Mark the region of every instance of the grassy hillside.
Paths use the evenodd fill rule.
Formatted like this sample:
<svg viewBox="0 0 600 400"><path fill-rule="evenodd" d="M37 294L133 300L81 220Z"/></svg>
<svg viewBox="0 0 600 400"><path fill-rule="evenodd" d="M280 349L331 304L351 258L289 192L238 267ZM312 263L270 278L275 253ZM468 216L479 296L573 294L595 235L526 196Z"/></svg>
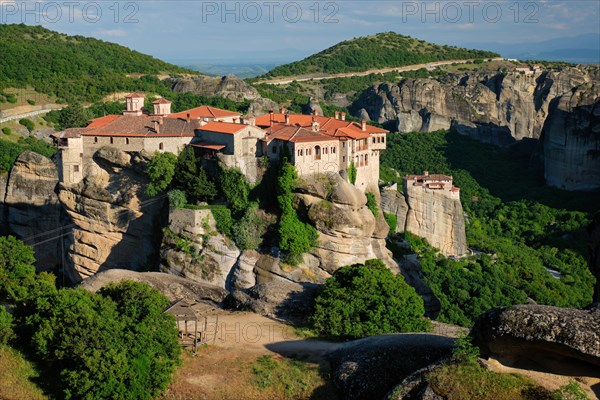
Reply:
<svg viewBox="0 0 600 400"><path fill-rule="evenodd" d="M0 24L0 90L11 87L16 88L31 86L38 92L54 95L66 101L76 98L93 101L99 100L104 94L120 91L151 89L159 83L155 80L127 77L126 74L143 74L152 75L160 73L173 74L191 72L184 69L119 45L83 36L69 36L37 26L15 25Z"/></svg>
<svg viewBox="0 0 600 400"><path fill-rule="evenodd" d="M365 37L356 38L342 42L300 61L295 62L277 67L263 77L269 77L290 76L315 73L336 73L360 71L377 68L393 67L426 63L444 60L470 59L498 57L497 53L477 50L470 50L449 46L444 46L430 43L407 36L400 35L393 32L388 32Z"/></svg>

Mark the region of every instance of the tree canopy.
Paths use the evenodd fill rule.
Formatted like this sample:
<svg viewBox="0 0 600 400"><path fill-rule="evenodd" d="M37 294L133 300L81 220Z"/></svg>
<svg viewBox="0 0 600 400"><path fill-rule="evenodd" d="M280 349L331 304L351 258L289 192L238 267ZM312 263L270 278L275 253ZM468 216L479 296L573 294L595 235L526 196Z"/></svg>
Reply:
<svg viewBox="0 0 600 400"><path fill-rule="evenodd" d="M356 264L340 268L326 282L323 290L315 300L315 310L310 319L313 325L321 334L341 337L356 338L387 333L428 331L430 326L428 321L423 318L424 312L424 306L423 301L413 288L407 284L401 274L395 275L378 259L367 260L364 264Z"/></svg>

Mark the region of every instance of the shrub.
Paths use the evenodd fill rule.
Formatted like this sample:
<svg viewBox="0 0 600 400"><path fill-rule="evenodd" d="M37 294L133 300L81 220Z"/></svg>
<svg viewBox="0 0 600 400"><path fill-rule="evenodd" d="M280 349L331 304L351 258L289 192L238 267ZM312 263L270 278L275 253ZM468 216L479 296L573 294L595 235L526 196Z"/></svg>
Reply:
<svg viewBox="0 0 600 400"><path fill-rule="evenodd" d="M25 118L19 120L19 124L25 127L26 127L30 134L34 129L35 125L33 121L29 119Z"/></svg>
<svg viewBox="0 0 600 400"><path fill-rule="evenodd" d="M350 183L355 184L357 175L357 169L353 161L352 161L348 169L348 176Z"/></svg>
<svg viewBox="0 0 600 400"><path fill-rule="evenodd" d="M226 169L221 169L219 177L219 182L220 188L232 212L237 215L243 212L248 205L248 199L250 191L250 187L243 173L238 168L230 168Z"/></svg>
<svg viewBox="0 0 600 400"><path fill-rule="evenodd" d="M94 294L81 289L64 289L49 297L36 299L35 312L27 320L28 328L34 332L31 341L34 350L52 368L59 372L58 384L63 391L63 398L126 398L153 399L166 387L179 360L180 350L176 325L172 316L163 312L169 302L162 294L143 283L125 281L115 284L111 284Z"/></svg>
<svg viewBox="0 0 600 400"><path fill-rule="evenodd" d="M174 154L166 152L163 153L155 152L153 157L148 164L147 171L150 181L145 191L146 195L153 197L166 190L169 186L175 173L175 166L177 162L177 158Z"/></svg>
<svg viewBox="0 0 600 400"><path fill-rule="evenodd" d="M390 234L394 234L396 232L397 224L397 216L394 214L388 213L384 213L384 217L390 229Z"/></svg>
<svg viewBox="0 0 600 400"><path fill-rule="evenodd" d="M581 387L576 381L571 381L566 385L562 386L554 392L552 394L551 400L589 400L589 398L585 392Z"/></svg>
<svg viewBox="0 0 600 400"><path fill-rule="evenodd" d="M182 208L187 204L187 199L185 194L186 193L182 191L177 189L173 189L167 193L167 195L169 202L169 206L171 209L175 209Z"/></svg>
<svg viewBox="0 0 600 400"><path fill-rule="evenodd" d="M459 337L456 341L456 346L453 352L453 358L459 362L466 363L475 363L480 353L479 348L473 344L471 337L465 334Z"/></svg>
<svg viewBox="0 0 600 400"><path fill-rule="evenodd" d="M232 229L234 225L234 222L231 215L231 211L227 208L222 206L212 206L211 210L216 223L217 230L221 233L229 237L233 236L232 235Z"/></svg>
<svg viewBox="0 0 600 400"><path fill-rule="evenodd" d="M313 325L321 334L353 338L387 333L421 331L427 331L430 327L429 321L423 319L424 311L423 301L412 287L407 284L401 274L395 275L378 259L367 260L364 265L358 264L343 267L336 271L327 281L322 292L315 300L315 310L310 320Z"/></svg>
<svg viewBox="0 0 600 400"><path fill-rule="evenodd" d="M0 346L8 343L14 337L13 328L13 318L11 314L6 310L4 306L0 305Z"/></svg>
<svg viewBox="0 0 600 400"><path fill-rule="evenodd" d="M12 236L0 237L0 300L11 302L18 302L23 300L28 297L30 285L35 278L35 268L33 264L35 260L33 249Z"/></svg>
<svg viewBox="0 0 600 400"><path fill-rule="evenodd" d="M33 106L34 105L37 103L33 100L29 99L27 101L28 104Z"/></svg>
<svg viewBox="0 0 600 400"><path fill-rule="evenodd" d="M2 128L2 133L8 136L12 135L12 131L11 128L7 127L3 127L5 128Z"/></svg>
<svg viewBox="0 0 600 400"><path fill-rule="evenodd" d="M257 249L262 241L262 236L264 235L266 226L265 222L261 219L257 213L258 211L258 204L254 203L251 203L242 217L232 228L232 233L233 239L237 246L242 250L248 250Z"/></svg>
<svg viewBox="0 0 600 400"><path fill-rule="evenodd" d="M214 198L217 193L214 183L208 179L205 171L199 164L194 153L193 147L186 147L179 155L175 167L175 172L174 181L176 188L183 190L186 194L188 199L193 201L202 200L209 200Z"/></svg>
<svg viewBox="0 0 600 400"><path fill-rule="evenodd" d="M366 192L367 202L367 207L372 213L375 217L377 217L378 211L377 202L376 198L374 194L370 192Z"/></svg>

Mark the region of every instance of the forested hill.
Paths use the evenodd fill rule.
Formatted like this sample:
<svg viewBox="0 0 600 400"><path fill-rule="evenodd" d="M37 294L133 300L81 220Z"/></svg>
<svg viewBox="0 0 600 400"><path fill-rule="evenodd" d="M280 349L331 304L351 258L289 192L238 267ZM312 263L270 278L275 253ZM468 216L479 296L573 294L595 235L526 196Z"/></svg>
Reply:
<svg viewBox="0 0 600 400"><path fill-rule="evenodd" d="M445 60L474 59L482 58L499 57L496 53L485 51L467 49L430 43L407 36L400 35L393 32L387 32L365 37L361 37L339 43L329 48L300 61L278 66L263 77L291 76L318 73L337 73L363 71L374 69L412 65Z"/></svg>
<svg viewBox="0 0 600 400"><path fill-rule="evenodd" d="M137 79L127 78L125 74L174 74L192 72L152 57L113 43L81 36L69 36L37 26L28 26L21 24L0 24L0 93L3 88L33 86L36 91L56 96L67 100L84 95L86 100L95 101L105 94L117 91L139 90L135 84Z"/></svg>

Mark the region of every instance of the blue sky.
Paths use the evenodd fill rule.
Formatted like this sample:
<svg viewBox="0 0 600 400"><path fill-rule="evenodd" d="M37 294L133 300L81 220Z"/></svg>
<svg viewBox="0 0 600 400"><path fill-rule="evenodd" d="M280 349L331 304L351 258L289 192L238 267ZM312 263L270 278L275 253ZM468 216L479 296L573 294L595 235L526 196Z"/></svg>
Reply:
<svg viewBox="0 0 600 400"><path fill-rule="evenodd" d="M203 60L207 62L247 61L251 63L280 62L299 59L346 39L386 31L393 31L437 43L474 46L495 42L510 43L523 43L588 34L600 34L600 0L555 1L551 0L519 1L460 0L456 1L291 1L133 1L129 2L101 1L52 1L17 3L6 0L0 0L0 22L38 24L64 33L90 36L118 43L148 54L169 60Z"/></svg>

